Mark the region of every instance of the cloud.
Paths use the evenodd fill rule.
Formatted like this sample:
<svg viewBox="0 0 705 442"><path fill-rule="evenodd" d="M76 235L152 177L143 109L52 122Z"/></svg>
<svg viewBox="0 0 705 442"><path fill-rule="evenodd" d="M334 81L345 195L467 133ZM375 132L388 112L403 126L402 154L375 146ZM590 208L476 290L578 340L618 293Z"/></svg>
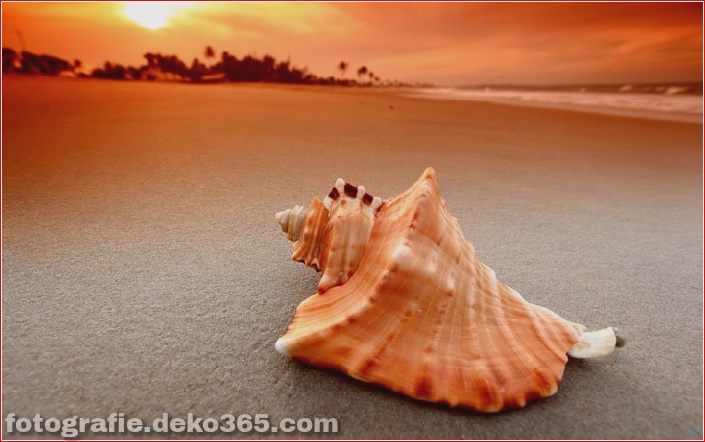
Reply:
<svg viewBox="0 0 705 442"><path fill-rule="evenodd" d="M336 8L328 4L322 3L211 3L205 2L196 4L192 11L188 13L189 18L211 23L219 23L230 28L235 33L243 30L252 35L258 35L263 38L270 38L276 36L302 36L333 32L340 33L349 33L355 31L355 20L350 20Z"/></svg>
<svg viewBox="0 0 705 442"><path fill-rule="evenodd" d="M702 9L700 4L546 3L524 3L394 4L343 4L338 7L364 22L366 32L357 40L357 51L395 77L415 72L426 77L463 76L485 82L489 77L529 81L561 82L586 81L620 81L619 76L642 76L652 79L659 76L666 78L697 79L702 68L700 53L702 49ZM676 63L666 66L658 59L668 59Z"/></svg>

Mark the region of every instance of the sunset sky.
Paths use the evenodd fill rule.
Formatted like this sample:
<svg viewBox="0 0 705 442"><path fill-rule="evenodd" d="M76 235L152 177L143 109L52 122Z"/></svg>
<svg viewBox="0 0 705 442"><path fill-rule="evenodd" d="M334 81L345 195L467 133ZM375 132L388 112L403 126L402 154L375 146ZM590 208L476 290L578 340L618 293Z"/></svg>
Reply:
<svg viewBox="0 0 705 442"><path fill-rule="evenodd" d="M20 33L31 52L47 53L71 60L78 58L89 68L108 60L124 64L144 65L143 53L150 51L177 55L189 64L195 56L204 61L204 47L210 44L219 55L224 49L239 57L249 53L273 55L280 60L290 57L293 64L322 76L339 75L336 67L342 59L350 63L351 71L364 64L382 78L432 82L442 85L489 83L522 83L545 84L700 81L702 77L703 3L442 3L199 3L161 2L157 5L117 3L2 3L2 46L21 50Z"/></svg>

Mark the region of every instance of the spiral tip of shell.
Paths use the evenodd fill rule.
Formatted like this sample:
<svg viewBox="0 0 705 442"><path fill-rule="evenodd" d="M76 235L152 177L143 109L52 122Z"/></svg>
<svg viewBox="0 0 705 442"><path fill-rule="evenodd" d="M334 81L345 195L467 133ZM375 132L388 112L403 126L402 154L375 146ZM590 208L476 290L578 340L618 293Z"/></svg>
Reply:
<svg viewBox="0 0 705 442"><path fill-rule="evenodd" d="M279 224L282 230L282 231L286 233L288 228L288 218L290 212L291 212L291 208L286 210L275 213L275 219Z"/></svg>
<svg viewBox="0 0 705 442"><path fill-rule="evenodd" d="M293 209L288 209L275 214L275 219L279 224L283 232L287 234L287 238L291 241L295 241L298 238L305 210L303 206L296 205Z"/></svg>

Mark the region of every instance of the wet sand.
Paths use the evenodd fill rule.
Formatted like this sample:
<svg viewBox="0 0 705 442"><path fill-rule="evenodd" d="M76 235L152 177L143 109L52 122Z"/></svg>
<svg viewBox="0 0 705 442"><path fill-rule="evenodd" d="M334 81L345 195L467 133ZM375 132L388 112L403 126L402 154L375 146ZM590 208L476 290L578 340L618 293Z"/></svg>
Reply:
<svg viewBox="0 0 705 442"><path fill-rule="evenodd" d="M149 421L167 411L174 417L267 413L273 425L285 417L336 417L342 431L319 437L379 439L536 439L703 438L703 344L702 125L470 102L423 100L385 93L319 88L225 85L199 86L63 79L3 77L2 154L3 415L106 417L114 411ZM569 362L558 394L519 410L490 416L418 402L333 373L292 362L275 351L274 342L284 332L299 302L316 291L316 272L290 260L290 246L274 221L275 212L326 194L339 176L386 199L406 189L428 165L435 167L444 198L483 261L527 299L591 329L616 326L628 344L605 359ZM318 437L300 433L263 435L252 433L235 437Z"/></svg>

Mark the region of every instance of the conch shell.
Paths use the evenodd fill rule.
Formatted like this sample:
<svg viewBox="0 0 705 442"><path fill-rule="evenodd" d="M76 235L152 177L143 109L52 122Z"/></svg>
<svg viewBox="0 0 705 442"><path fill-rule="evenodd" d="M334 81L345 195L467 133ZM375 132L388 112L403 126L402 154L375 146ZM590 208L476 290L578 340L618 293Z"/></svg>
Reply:
<svg viewBox="0 0 705 442"><path fill-rule="evenodd" d="M354 187L340 179L324 201L315 197L306 210L300 206L277 214L276 219L293 244L293 259L323 272L317 293L301 303L285 335L276 342L276 350L308 364L339 370L353 377L418 399L489 412L524 406L533 399L550 396L556 392L569 355L582 358L607 355L615 348L616 338L612 327L588 334L584 326L567 321L545 308L529 303L515 291L498 281L494 271L480 262L440 195L435 171L429 167L410 188L396 197L383 201L368 194L362 186Z"/></svg>

